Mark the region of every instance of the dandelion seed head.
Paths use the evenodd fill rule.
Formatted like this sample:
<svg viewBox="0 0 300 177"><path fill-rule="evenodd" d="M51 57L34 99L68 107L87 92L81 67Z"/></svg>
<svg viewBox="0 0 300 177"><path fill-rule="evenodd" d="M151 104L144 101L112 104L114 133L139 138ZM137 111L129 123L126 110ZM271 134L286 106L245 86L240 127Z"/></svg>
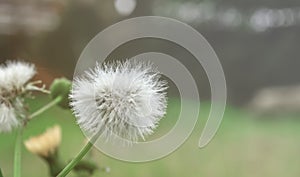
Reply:
<svg viewBox="0 0 300 177"><path fill-rule="evenodd" d="M128 60L124 62L119 62L107 63L102 66L98 65L93 69L85 73L83 77L75 78L71 95L71 105L77 118L77 122L83 130L89 134L95 134L101 131L101 135L108 139L112 138L115 135L131 142L136 142L141 138L143 139L152 133L165 113L167 104L166 95L167 83L161 79L161 74L149 63L144 63L133 60Z"/></svg>
<svg viewBox="0 0 300 177"><path fill-rule="evenodd" d="M33 64L17 61L19 62L13 61L8 61L4 67L3 64L0 68L0 89L2 92L8 92L17 91L21 90L28 81L33 78L33 77L36 73L36 70L34 65Z"/></svg>
<svg viewBox="0 0 300 177"><path fill-rule="evenodd" d="M22 94L26 92L26 86L30 79L35 75L36 71L34 65L29 63L12 61L9 61L4 64L0 65L0 132L10 132L13 128L18 126L21 124L20 120L24 118L23 111L24 113L24 108ZM36 86L31 86L34 88Z"/></svg>

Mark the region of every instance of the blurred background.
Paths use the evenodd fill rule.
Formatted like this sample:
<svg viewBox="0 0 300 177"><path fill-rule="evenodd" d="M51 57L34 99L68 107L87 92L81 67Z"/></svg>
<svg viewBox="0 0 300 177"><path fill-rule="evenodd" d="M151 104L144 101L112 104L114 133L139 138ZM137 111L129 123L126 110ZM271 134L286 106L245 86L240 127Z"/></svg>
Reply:
<svg viewBox="0 0 300 177"><path fill-rule="evenodd" d="M195 131L184 146L167 158L153 162L142 164L129 164L115 160L98 153L97 159L100 163L111 167L112 171L108 174L101 174L97 176L166 176L173 176L238 177L283 177L295 177L300 176L300 171L298 167L300 163L299 143L300 127L300 61L299 56L300 42L300 1L296 0L155 0L22 0L0 0L0 63L13 59L19 59L36 63L39 73L38 77L47 84L51 83L54 78L64 76L72 79L75 66L80 54L89 41L98 33L107 27L119 21L129 18L150 15L162 16L177 19L190 25L200 32L208 41L217 53L225 73L228 91L228 105L221 128L213 142L204 149L197 149L197 141L209 110L210 88L205 73L196 61L194 57L180 46L166 41L155 39L143 39L131 41L119 47L106 60L124 59L149 51L162 52L173 56L181 61L192 73L198 85L201 98L204 102L201 114L202 118ZM80 148L81 139L74 138L74 135L83 137L70 112L54 109L50 116L62 111L63 118L49 118L48 114L32 123L32 129L26 132L26 138L41 132L47 127L58 122L65 130L64 136L67 142L62 144L62 154L67 158L72 156ZM3 170L4 176L12 176L12 152L14 135L0 135L0 166ZM24 164L24 176L45 176L47 172L47 167L40 162L41 160L24 151L25 155L24 162L33 161L29 164ZM171 87L169 94L170 100L167 118L162 124L163 128L174 123L179 104L177 99L178 93L175 87ZM40 166L41 172L33 171ZM68 151L72 146L75 151ZM32 103L34 108L40 107Z"/></svg>

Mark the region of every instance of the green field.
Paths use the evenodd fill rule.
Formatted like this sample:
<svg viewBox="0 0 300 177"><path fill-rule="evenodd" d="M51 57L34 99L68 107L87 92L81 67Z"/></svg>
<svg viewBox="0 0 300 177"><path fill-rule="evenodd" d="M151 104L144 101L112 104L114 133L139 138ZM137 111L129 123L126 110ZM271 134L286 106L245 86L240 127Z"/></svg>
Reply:
<svg viewBox="0 0 300 177"><path fill-rule="evenodd" d="M205 149L199 149L197 145L209 108L209 104L204 104L201 108L200 120L188 141L176 151L170 155L162 159L146 163L128 163L116 160L107 156L96 150L93 150L95 160L101 166L107 166L111 169L110 173L99 172L93 176L128 177L232 177L300 177L300 170L299 166L300 162L300 120L296 119L297 115L273 118L255 118L248 113L231 107L227 108L221 127L213 141ZM30 122L25 131L24 139L39 134L52 125L57 124L62 125L63 135L63 140L60 150L63 160L67 161L79 151L84 141L84 137L75 122L75 120L70 111L63 110L59 108L54 108ZM13 154L15 134L0 134L0 164L4 177L9 177L13 176ZM23 177L45 177L49 173L46 164L38 157L28 152L23 148L22 171ZM154 137L159 136L169 130L171 126L176 122L176 118L179 111L179 102L175 99L171 99L169 102L167 117L162 121ZM42 104L35 104L31 100L32 110L36 109ZM43 102L48 101L44 98Z"/></svg>

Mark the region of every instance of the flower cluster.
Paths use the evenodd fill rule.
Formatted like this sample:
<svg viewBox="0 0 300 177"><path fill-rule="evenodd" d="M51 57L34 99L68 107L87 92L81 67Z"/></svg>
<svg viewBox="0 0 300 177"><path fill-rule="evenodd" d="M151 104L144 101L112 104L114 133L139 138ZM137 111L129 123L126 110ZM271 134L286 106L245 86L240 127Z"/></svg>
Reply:
<svg viewBox="0 0 300 177"><path fill-rule="evenodd" d="M39 156L47 162L51 176L65 177L73 169L79 176L88 175L93 175L95 171L100 169L107 171L107 168L101 168L90 158L82 159L84 155L88 152L93 145L95 138L103 137L108 140L113 140L118 139L124 142L134 143L141 139L145 140L146 136L151 135L161 119L166 114L167 100L166 90L167 88L167 82L161 79L161 74L155 69L151 63L143 63L136 60L127 60L124 62L119 62L105 63L102 65L97 64L95 68L85 72L82 76L75 78L73 84L66 78L55 79L47 91L44 86L40 87L36 85L41 82L32 82L31 79L36 75L36 69L33 64L22 62L10 62L0 65L0 133L5 132L9 132L15 128L17 129L16 147L15 149L14 176L21 177L21 166L22 134L23 130L32 118L36 117L52 107L56 105L68 110L71 107L77 119L77 122L82 129L92 140L88 142L76 157L66 165L60 158L59 153L59 146L61 142L61 128L57 126L52 127L42 134L28 139L24 143L28 151ZM30 108L25 103L25 99L32 95L32 91L39 91L47 93L51 96L52 101L42 107L33 113L29 113Z"/></svg>
<svg viewBox="0 0 300 177"><path fill-rule="evenodd" d="M166 92L167 86L165 81L161 80L161 74L149 63L144 63L133 60L128 60L124 62L118 62L106 64L102 66L98 65L93 69L87 72L82 76L74 79L73 88L70 96L71 100L71 104L79 125L86 133L91 135L100 134L107 139L118 137L130 142L137 142L139 138L144 139L145 136L152 134L158 123L165 113L166 107Z"/></svg>

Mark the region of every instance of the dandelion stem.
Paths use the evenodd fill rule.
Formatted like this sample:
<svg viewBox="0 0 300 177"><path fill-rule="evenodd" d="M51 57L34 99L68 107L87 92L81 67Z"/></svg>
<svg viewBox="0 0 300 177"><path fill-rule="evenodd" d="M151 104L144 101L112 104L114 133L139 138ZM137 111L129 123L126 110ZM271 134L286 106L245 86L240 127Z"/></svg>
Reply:
<svg viewBox="0 0 300 177"><path fill-rule="evenodd" d="M1 167L0 170L0 177L3 177L1 170Z"/></svg>
<svg viewBox="0 0 300 177"><path fill-rule="evenodd" d="M87 153L91 148L93 146L92 142L94 141L89 141L82 149L79 153L65 168L59 173L57 177L64 177L76 166Z"/></svg>
<svg viewBox="0 0 300 177"><path fill-rule="evenodd" d="M62 100L62 97L59 96L57 97L49 103L38 110L30 115L28 119L30 120L31 119L41 114L47 110L54 106Z"/></svg>
<svg viewBox="0 0 300 177"><path fill-rule="evenodd" d="M21 177L21 152L23 133L23 126L22 126L18 128L17 133L15 148L14 155L14 177Z"/></svg>

